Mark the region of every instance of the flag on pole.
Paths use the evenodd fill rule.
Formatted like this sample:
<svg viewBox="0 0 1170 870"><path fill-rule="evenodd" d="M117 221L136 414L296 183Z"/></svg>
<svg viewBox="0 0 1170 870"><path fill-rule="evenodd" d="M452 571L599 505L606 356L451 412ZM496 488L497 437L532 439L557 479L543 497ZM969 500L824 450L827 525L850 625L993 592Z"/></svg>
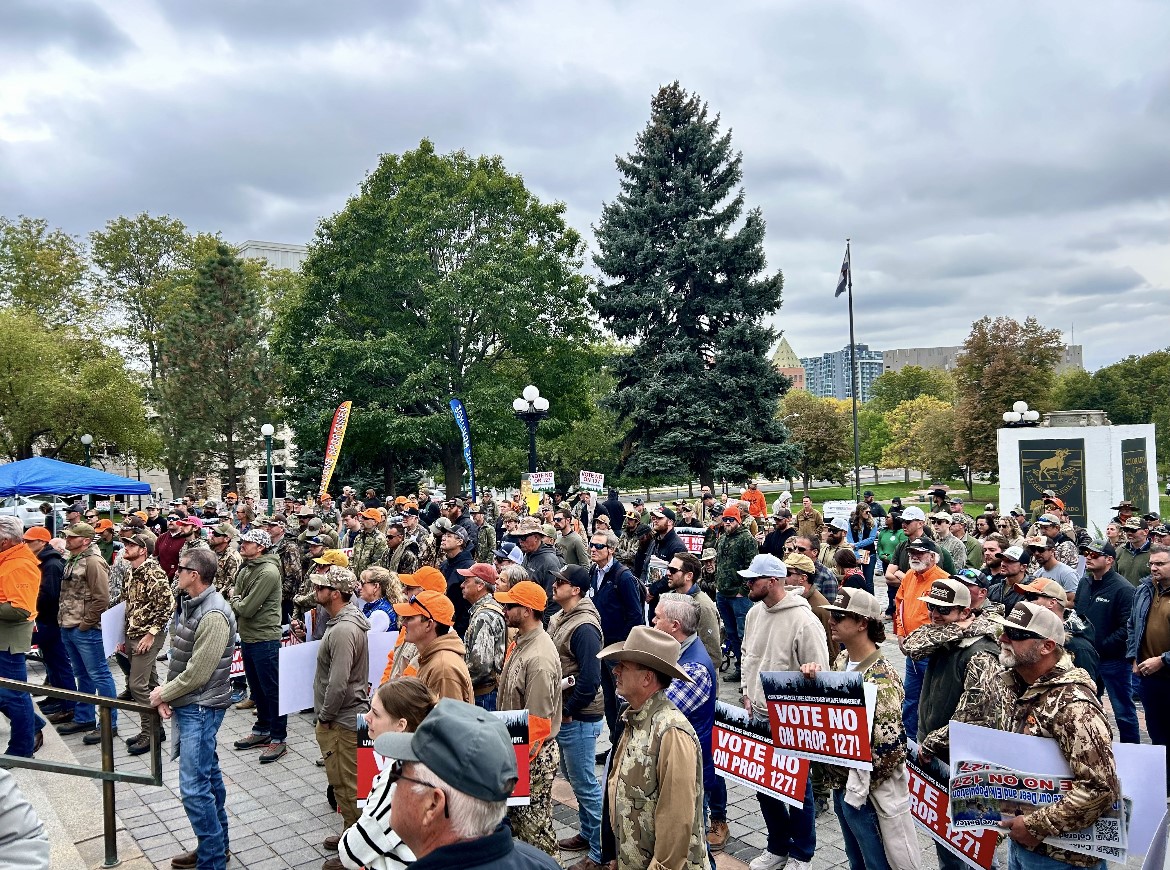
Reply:
<svg viewBox="0 0 1170 870"><path fill-rule="evenodd" d="M461 401L457 398L452 398L449 403L463 441L463 455L468 469L471 498L476 501L477 497L471 438L468 415Z"/></svg>
<svg viewBox="0 0 1170 870"><path fill-rule="evenodd" d="M850 251L847 243L847 247L835 293L835 298L846 292L847 287L850 282Z"/></svg>
<svg viewBox="0 0 1170 870"><path fill-rule="evenodd" d="M341 447L345 434L352 405L352 401L345 401L336 409L326 443L324 464L319 493L319 497L327 493L329 484L337 464Z"/></svg>

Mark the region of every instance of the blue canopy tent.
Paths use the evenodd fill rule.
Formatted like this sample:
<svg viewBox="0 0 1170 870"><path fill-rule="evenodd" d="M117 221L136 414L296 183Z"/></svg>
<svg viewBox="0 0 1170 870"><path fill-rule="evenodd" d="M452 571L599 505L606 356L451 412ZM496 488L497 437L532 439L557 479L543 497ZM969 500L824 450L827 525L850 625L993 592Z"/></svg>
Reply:
<svg viewBox="0 0 1170 870"><path fill-rule="evenodd" d="M38 456L0 466L0 496L9 496L19 494L31 494L150 495L151 487L149 483L105 472L100 470Z"/></svg>

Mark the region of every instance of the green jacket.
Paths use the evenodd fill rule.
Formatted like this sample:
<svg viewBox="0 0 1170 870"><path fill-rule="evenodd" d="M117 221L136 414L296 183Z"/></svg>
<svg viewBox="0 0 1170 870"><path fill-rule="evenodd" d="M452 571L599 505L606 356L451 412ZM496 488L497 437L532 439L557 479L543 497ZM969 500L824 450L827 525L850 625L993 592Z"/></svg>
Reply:
<svg viewBox="0 0 1170 870"><path fill-rule="evenodd" d="M716 585L718 594L730 597L747 594L747 588L743 578L737 572L749 567L752 560L759 552L758 544L748 529L742 526L733 533L721 535L716 546Z"/></svg>
<svg viewBox="0 0 1170 870"><path fill-rule="evenodd" d="M237 618L237 628L241 642L248 643L281 639L281 608L282 590L279 558L274 554L266 554L244 562L236 576L233 595L229 603Z"/></svg>

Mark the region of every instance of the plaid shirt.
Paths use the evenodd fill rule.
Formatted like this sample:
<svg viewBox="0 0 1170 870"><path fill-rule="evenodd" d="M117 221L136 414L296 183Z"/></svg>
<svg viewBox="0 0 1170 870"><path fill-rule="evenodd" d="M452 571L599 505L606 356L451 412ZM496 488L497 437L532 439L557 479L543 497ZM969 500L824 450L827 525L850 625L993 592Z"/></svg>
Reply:
<svg viewBox="0 0 1170 870"><path fill-rule="evenodd" d="M665 690L666 696L684 716L688 716L695 711L712 695L714 688L708 669L698 662L690 662L679 665L692 679L689 683L675 678Z"/></svg>
<svg viewBox="0 0 1170 870"><path fill-rule="evenodd" d="M835 575L822 562L814 560L815 565L817 570L814 579L814 585L828 601L832 602L837 595L839 583Z"/></svg>

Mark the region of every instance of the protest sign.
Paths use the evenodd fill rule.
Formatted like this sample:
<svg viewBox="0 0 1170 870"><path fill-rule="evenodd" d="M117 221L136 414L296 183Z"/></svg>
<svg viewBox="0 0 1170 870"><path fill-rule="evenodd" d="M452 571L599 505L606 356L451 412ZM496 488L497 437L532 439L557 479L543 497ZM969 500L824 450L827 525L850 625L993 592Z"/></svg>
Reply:
<svg viewBox="0 0 1170 870"><path fill-rule="evenodd" d="M605 474L581 470L579 474L579 485L582 490L593 491L599 493L603 491Z"/></svg>
<svg viewBox="0 0 1170 870"><path fill-rule="evenodd" d="M683 542L689 552L700 556L704 547L705 537L707 529L699 527L677 527L673 530Z"/></svg>
<svg viewBox="0 0 1170 870"><path fill-rule="evenodd" d="M519 780L507 801L508 806L521 806L530 804L531 790L529 759L529 745L528 710L494 712L506 725L516 754ZM387 765L387 759L376 752L364 716L359 715L357 719L357 805L363 808L371 791L373 779Z"/></svg>
<svg viewBox="0 0 1170 870"><path fill-rule="evenodd" d="M549 471L547 472L534 472L529 475L531 486L531 490L535 492L551 492L555 490L554 472Z"/></svg>
<svg viewBox="0 0 1170 870"><path fill-rule="evenodd" d="M125 616L126 606L124 601L102 612L100 619L104 652L106 659L114 654L118 646L126 642L125 628L126 620Z"/></svg>
<svg viewBox="0 0 1170 870"><path fill-rule="evenodd" d="M246 677L243 662L241 645L237 636L237 638L230 667L229 678L233 679ZM280 643L282 648L292 645L296 645L300 642L287 630L282 636ZM309 622L306 631L306 637L311 637L311 622ZM312 614L305 614L308 617Z"/></svg>
<svg viewBox="0 0 1170 870"><path fill-rule="evenodd" d="M314 687L317 654L321 641L310 641L303 643L285 645L283 640L278 656L278 715L285 715L314 706Z"/></svg>
<svg viewBox="0 0 1170 870"><path fill-rule="evenodd" d="M1121 811L1116 807L1114 818L1125 818L1125 851L1130 855L1144 855L1150 850L1165 811L1166 778L1165 771L1165 746L1113 743L1112 747L1123 796L1128 799L1123 817L1115 814ZM1055 739L1005 732L952 721L950 728L951 755L957 769L960 762L978 762L1010 770L1018 770L1022 758L1027 760L1026 775L1039 778L1071 776L1071 771ZM1117 852L1118 845L1107 841L1113 826L1109 825L1095 834L1096 848L1091 854L1102 856ZM1082 832L1071 832L1081 844L1089 837ZM1123 835L1117 830L1118 841ZM1061 847L1075 849L1072 845Z"/></svg>
<svg viewBox="0 0 1170 870"><path fill-rule="evenodd" d="M808 761L782 752L774 746L769 726L761 720L754 723L745 710L716 701L714 727L712 733L712 749L715 768L725 776L750 788L795 807L803 806L810 766Z"/></svg>
<svg viewBox="0 0 1170 870"><path fill-rule="evenodd" d="M948 783L950 771L944 763L936 759L926 763L920 758L917 743L908 740L907 768L911 809L916 824L932 838L972 867L990 870L998 838L994 831L951 831L950 826Z"/></svg>
<svg viewBox="0 0 1170 870"><path fill-rule="evenodd" d="M769 719L775 746L785 752L814 761L867 770L872 770L870 735L877 687L863 682L860 673L821 671L813 678L807 678L798 671L760 673L761 682L768 705Z"/></svg>
<svg viewBox="0 0 1170 870"><path fill-rule="evenodd" d="M857 503L851 500L830 500L823 503L821 512L825 522L827 523L834 519L839 517L848 520L851 513L856 509Z"/></svg>

